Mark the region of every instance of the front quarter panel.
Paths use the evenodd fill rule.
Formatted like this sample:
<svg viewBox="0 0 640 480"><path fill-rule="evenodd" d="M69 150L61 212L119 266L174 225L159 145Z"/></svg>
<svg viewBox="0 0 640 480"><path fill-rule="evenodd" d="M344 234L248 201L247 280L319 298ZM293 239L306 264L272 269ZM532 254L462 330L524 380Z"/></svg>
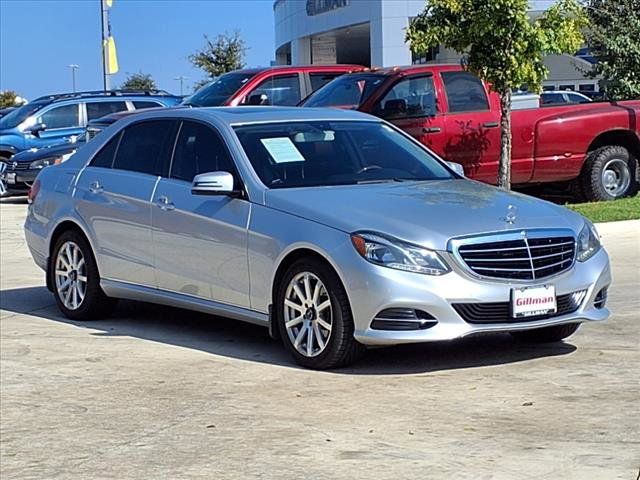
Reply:
<svg viewBox="0 0 640 480"><path fill-rule="evenodd" d="M272 301L272 288L278 267L287 256L296 250L303 249L312 250L326 259L333 267L344 284L343 264L339 256L345 245L350 243L349 236L343 232L305 219L260 205L254 205L252 209L252 216L250 220L248 244L248 256L251 284L251 308L264 313L268 312L268 308Z"/></svg>

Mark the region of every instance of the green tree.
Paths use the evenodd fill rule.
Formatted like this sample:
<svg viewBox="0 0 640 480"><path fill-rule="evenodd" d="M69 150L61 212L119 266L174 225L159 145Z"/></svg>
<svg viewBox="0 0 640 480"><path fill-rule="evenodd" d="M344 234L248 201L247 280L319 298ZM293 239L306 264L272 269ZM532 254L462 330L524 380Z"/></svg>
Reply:
<svg viewBox="0 0 640 480"><path fill-rule="evenodd" d="M156 90L157 86L154 80L150 74L147 74L140 72L132 74L129 74L127 78L120 88L124 90Z"/></svg>
<svg viewBox="0 0 640 480"><path fill-rule="evenodd" d="M590 27L586 32L587 43L597 62L588 74L593 77L602 76L608 97L615 100L624 99L640 98L640 0L586 0L585 8L590 21Z"/></svg>
<svg viewBox="0 0 640 480"><path fill-rule="evenodd" d="M562 0L552 6L539 18L532 20L528 14L528 0L429 0L425 10L411 21L406 37L413 51L421 52L441 44L463 55L465 68L490 84L492 90L499 94L501 101L501 149L498 185L506 189L510 189L511 169L511 104L512 90L526 83L531 91L540 92L542 83L548 72L543 62L544 57L549 54L574 53L583 43L582 29L588 24L583 10L576 0Z"/></svg>
<svg viewBox="0 0 640 480"><path fill-rule="evenodd" d="M245 53L247 49L245 42L240 36L239 31L235 31L233 35L226 33L218 35L213 41L206 35L204 35L205 45L203 49L196 52L188 57L191 62L194 66L203 70L208 76L207 81L230 71L242 68L245 66L244 59Z"/></svg>
<svg viewBox="0 0 640 480"><path fill-rule="evenodd" d="M17 103L18 96L16 92L10 90L0 91L0 108L6 108L10 107L17 106L18 102Z"/></svg>

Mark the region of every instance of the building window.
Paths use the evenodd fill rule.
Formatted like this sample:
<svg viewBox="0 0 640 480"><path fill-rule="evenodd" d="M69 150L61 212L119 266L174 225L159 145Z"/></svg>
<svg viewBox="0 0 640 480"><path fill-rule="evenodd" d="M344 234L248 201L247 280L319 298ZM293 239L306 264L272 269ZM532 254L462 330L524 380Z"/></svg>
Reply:
<svg viewBox="0 0 640 480"><path fill-rule="evenodd" d="M574 91L575 89L575 85L573 84L560 84L559 86L559 90L564 91L569 90Z"/></svg>
<svg viewBox="0 0 640 480"><path fill-rule="evenodd" d="M580 84L579 87L579 91L582 92L594 92L595 90L595 84Z"/></svg>
<svg viewBox="0 0 640 480"><path fill-rule="evenodd" d="M436 60L439 53L440 47L436 46L431 48L427 51L418 53L412 52L412 64L423 64L434 61Z"/></svg>

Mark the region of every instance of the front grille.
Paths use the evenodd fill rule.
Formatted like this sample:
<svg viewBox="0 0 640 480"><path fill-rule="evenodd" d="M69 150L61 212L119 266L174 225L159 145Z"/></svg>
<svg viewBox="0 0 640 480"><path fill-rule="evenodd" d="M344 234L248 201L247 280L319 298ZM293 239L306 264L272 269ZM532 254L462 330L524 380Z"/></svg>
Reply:
<svg viewBox="0 0 640 480"><path fill-rule="evenodd" d="M575 312L580 306L586 295L586 289L572 293L558 296L556 301L557 303L557 312L549 314L519 318L511 318L511 307L510 302L472 303L457 303L451 304L457 313L467 322L477 324L506 323L518 323L546 319L568 314Z"/></svg>
<svg viewBox="0 0 640 480"><path fill-rule="evenodd" d="M529 233L518 238L500 241L483 242L481 238L460 244L457 251L460 257L470 270L479 275L486 277L522 280L532 280L545 278L569 269L573 263L575 255L575 240L573 236L538 236L534 233Z"/></svg>
<svg viewBox="0 0 640 480"><path fill-rule="evenodd" d="M12 162L10 161L7 165L7 171L21 171L29 169L30 165L30 162L19 163L17 162Z"/></svg>

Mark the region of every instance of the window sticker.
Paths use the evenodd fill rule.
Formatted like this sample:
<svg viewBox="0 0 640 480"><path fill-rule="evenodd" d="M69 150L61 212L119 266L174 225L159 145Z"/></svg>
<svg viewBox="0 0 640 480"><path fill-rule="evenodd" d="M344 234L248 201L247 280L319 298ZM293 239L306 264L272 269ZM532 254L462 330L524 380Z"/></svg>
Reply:
<svg viewBox="0 0 640 480"><path fill-rule="evenodd" d="M304 162L305 159L297 148L293 143L289 137L277 137L275 138L266 138L260 140L273 159L278 164L283 163L300 162Z"/></svg>

